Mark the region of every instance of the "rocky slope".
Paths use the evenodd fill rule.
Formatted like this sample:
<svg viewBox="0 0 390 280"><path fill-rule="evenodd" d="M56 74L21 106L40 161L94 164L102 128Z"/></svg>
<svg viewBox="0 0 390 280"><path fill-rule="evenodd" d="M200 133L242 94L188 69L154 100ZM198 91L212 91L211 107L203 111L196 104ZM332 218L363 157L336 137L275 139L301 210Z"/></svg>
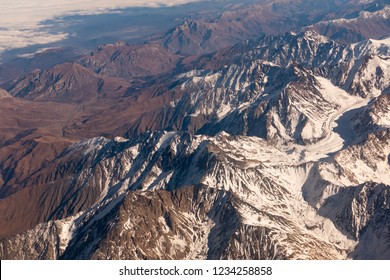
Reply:
<svg viewBox="0 0 390 280"><path fill-rule="evenodd" d="M363 2L356 0L331 1L301 0L292 1L280 0L248 1L250 3L231 5L217 16L195 18L187 19L167 32L156 41L173 53L178 53L187 55L202 54L218 50L224 47L228 47L243 40L255 38L263 34L270 35L277 35L285 32L302 29L309 25L317 26L312 30L322 31L324 35L328 35L335 39L339 39L342 35L327 30L328 21L353 16L361 11L382 13L381 9L389 4L382 0ZM387 21L374 13L375 18L368 23L364 22L357 24L352 23L350 29L354 30L354 36L360 39L367 38L378 39L382 36L388 34ZM352 43L357 41L349 40L342 43ZM367 36L373 31L373 36Z"/></svg>
<svg viewBox="0 0 390 280"><path fill-rule="evenodd" d="M59 65L18 80L8 88L11 95L3 91L0 105L5 120L0 127L6 133L0 148L0 259L348 259L388 259L390 250L389 229L390 152L389 103L390 70L389 66L390 48L389 40L368 40L353 44L340 44L312 31L259 37L207 55L183 58L180 67L158 67L143 75L155 74L154 78L126 81L131 72L141 50L126 45L108 46L82 62ZM23 110L41 112L44 104L52 104L45 117L34 118ZM9 130L15 122L19 130ZM114 56L108 64L106 58Z"/></svg>
<svg viewBox="0 0 390 280"><path fill-rule="evenodd" d="M181 57L173 54L161 46L156 44L147 44L139 46L133 46L129 45L124 42L118 42L115 44L107 45L99 47L96 51L91 52L91 54L80 59L79 63L87 68L91 69L95 72L104 76L117 77L136 78L155 75L165 73L173 70Z"/></svg>
<svg viewBox="0 0 390 280"><path fill-rule="evenodd" d="M128 88L128 83L117 79L107 78L94 73L90 70L76 63L66 63L41 71L36 71L24 77L9 84L6 88L10 94L16 97L21 97L30 100L41 100L63 102L69 101L81 103L96 99L105 94L116 94L120 96Z"/></svg>
<svg viewBox="0 0 390 280"><path fill-rule="evenodd" d="M162 128L169 130L182 130L210 135L214 135L222 130L232 134L258 136L269 140L280 141L313 142L325 136L322 130L327 129L330 124L325 121L337 116L348 106L350 110L366 105L371 99L381 95L390 86L389 47L387 40L378 41L370 40L351 45L341 45L315 33L309 31L297 34L289 33L279 36L264 36L257 40L246 42L210 55L202 56L195 61L191 61L186 67L200 69L192 70L168 79L159 91L171 96L174 92L180 98L174 99L159 110L147 112L141 116L134 122L123 127L118 133L127 137L133 137L145 130L158 130Z"/></svg>
<svg viewBox="0 0 390 280"><path fill-rule="evenodd" d="M385 2L387 1L379 1L371 10L361 12L357 17L336 19L325 21L321 21L308 27L308 28L328 37L341 43L354 43L369 39L379 39L388 36L390 23L390 3L388 0L387 5L380 2Z"/></svg>
<svg viewBox="0 0 390 280"><path fill-rule="evenodd" d="M195 136L167 132L146 135L144 139L136 144L124 139L107 140L98 139L73 145L66 154L82 152L95 163L88 169L83 169L75 172L74 182L81 182L79 191L68 192L71 198L81 191L91 198L92 190L86 193L82 189L93 188L96 193L92 206L70 212L73 199L66 199L58 206L56 215L69 217L63 220L41 224L32 230L1 240L2 256L7 257L10 244L29 244L22 258L33 258L162 259L217 259L230 258L259 259L336 259L349 257L360 258L387 258L389 245L385 231L387 223L385 218L389 207L387 203L389 191L388 177L389 130L371 136L365 143L342 151L323 162L314 162L297 152L287 153L271 146L257 137L231 136L225 133L213 137ZM42 237L31 242L30 235L40 233ZM356 165L355 159L366 163ZM364 172L360 176L356 166ZM372 154L374 144L377 155ZM377 244L381 241L381 249Z"/></svg>

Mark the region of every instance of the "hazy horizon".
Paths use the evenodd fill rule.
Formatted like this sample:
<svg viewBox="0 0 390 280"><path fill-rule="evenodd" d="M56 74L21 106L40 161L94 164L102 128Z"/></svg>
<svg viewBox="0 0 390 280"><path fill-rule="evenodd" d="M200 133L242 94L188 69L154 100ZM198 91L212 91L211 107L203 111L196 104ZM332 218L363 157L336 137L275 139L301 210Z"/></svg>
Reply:
<svg viewBox="0 0 390 280"><path fill-rule="evenodd" d="M189 3L205 1L208 0L164 0L156 1L130 0L119 0L115 1L99 0L92 1L68 0L51 1L45 0L34 0L30 1L24 0L16 0L11 3L4 0L0 0L0 55L6 51L25 48L36 45L44 46L48 44L52 44L67 39L74 34L67 32L61 31L58 25L62 25L66 26L67 22L61 22L60 19L64 17L77 16L85 16L100 15L116 13L121 13L120 9L139 7L154 8L179 5ZM52 20L56 20L54 24Z"/></svg>

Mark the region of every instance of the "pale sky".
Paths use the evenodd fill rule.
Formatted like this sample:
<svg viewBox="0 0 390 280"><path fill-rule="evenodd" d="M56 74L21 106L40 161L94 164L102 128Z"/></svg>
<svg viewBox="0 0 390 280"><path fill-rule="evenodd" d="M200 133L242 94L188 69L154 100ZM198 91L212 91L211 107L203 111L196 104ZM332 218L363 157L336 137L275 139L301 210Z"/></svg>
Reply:
<svg viewBox="0 0 390 280"><path fill-rule="evenodd" d="M161 0L157 1L131 0L0 0L0 53L6 50L26 47L30 45L53 43L65 39L69 35L65 33L51 34L41 29L44 27L42 22L59 16L70 15L77 15L100 14L110 10L131 7L157 7L163 5L174 5L200 1L201 0Z"/></svg>

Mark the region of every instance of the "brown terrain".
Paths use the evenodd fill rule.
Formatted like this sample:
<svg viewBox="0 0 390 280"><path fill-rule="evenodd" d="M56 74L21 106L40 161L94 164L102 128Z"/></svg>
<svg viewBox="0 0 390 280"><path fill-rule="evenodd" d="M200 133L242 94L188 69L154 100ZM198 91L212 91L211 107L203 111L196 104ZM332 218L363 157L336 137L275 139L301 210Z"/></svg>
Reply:
<svg viewBox="0 0 390 280"><path fill-rule="evenodd" d="M162 95L155 94L158 89L138 91L131 87L131 82L121 78L112 78L98 74L76 63L66 63L47 70L35 72L17 81L9 87L11 94L4 90L0 91L0 115L1 121L0 128L1 132L0 141L0 167L1 173L0 202L2 226L0 236L5 236L28 229L39 223L50 220L53 209L59 206L67 186L67 178L72 178L72 170L68 168L65 174L50 174L58 169L53 163L69 145L78 141L102 135L114 137L121 126L130 126L133 121L143 114L157 109L174 97L175 93ZM89 206L94 202L92 198L92 202L85 204L83 201L75 213ZM52 185L56 178L62 178L63 182L53 189ZM59 164L69 164L70 158L61 158ZM145 131L148 127L138 128Z"/></svg>
<svg viewBox="0 0 390 280"><path fill-rule="evenodd" d="M302 9L302 1L289 1L282 0L278 1L266 1L246 7L237 7L223 13L217 18L208 20L200 19L194 19L186 20L181 24L170 30L157 42L161 44L173 53L179 53L187 55L208 53L237 43L247 39L259 37L264 34L274 35L286 32L294 29L298 29L317 18L325 16L322 8L316 7L309 11Z"/></svg>
<svg viewBox="0 0 390 280"><path fill-rule="evenodd" d="M341 43L345 43L358 42L367 39L379 39L385 37L387 37L390 32L390 7L386 6L385 8L377 11L367 12L361 12L358 17L350 19L340 19L324 21L321 21L307 28L315 31Z"/></svg>
<svg viewBox="0 0 390 280"><path fill-rule="evenodd" d="M122 42L102 46L82 57L73 50L66 50L55 58L49 50L22 67L23 63L7 70L5 65L0 67L0 117L0 239L11 244L14 236L19 234L28 236L27 231L33 229L52 237L47 246L56 254L41 248L45 253L34 258L84 258L104 259L109 257L146 259L155 258L195 258L188 247L173 248L170 240L178 236L189 242L193 240L213 249L205 253L206 247L199 248L199 254L208 258L284 258L273 245L277 241L269 239L269 229L242 224L234 207L242 203L231 191L210 189L200 184L187 184L184 188L173 191L161 190L144 194L130 193L102 219L92 225L81 225L81 232L85 233L70 242L66 251L50 247L59 228L53 221L67 218L88 210L99 202L108 179L107 168L127 179L124 160L111 166L103 160L110 158L120 159L115 152L130 144L126 142L102 151L90 152L88 148L109 145L105 141L121 136L134 142L146 132L163 130L184 131L195 134L203 131L205 135L214 135L226 130L232 134L261 136L260 129L269 130L278 117L286 127L296 118L306 119L303 115L291 116L298 109L285 104L305 98L313 100L311 93L319 94L310 71L326 75L330 79L337 75L334 64L330 63L322 68L315 68L315 54L309 54L315 49L306 41L287 41L293 34L276 35L294 29L301 30L303 17L305 24L313 24L309 28L338 39L339 23L329 21L336 16L332 7L313 6L311 11L299 10L304 1L289 2L283 0L256 4L251 6L225 12L213 19L190 19L171 29L157 40L140 45L132 45ZM232 74L234 81L246 78L251 82L250 92L276 92L276 96L217 120L216 113L189 114L190 110L203 109L210 101L220 105L225 100L239 103L254 99L229 87L230 77L211 86L205 82L196 83L196 77L185 78L179 75L194 68L206 76L210 70L228 76L235 62L245 70ZM373 32L378 38L388 33L388 18L374 19L373 13L356 18L357 25L343 20L342 30L347 29L354 36L340 36L340 41L347 42L366 37ZM306 250L314 252L317 245L324 249L323 253L313 253L318 258L331 258L337 254L326 253L329 243L313 239L313 243ZM262 241L269 246L266 252L262 251L261 242L256 243L253 249L237 249L235 240ZM275 48L280 43L303 51L295 58L300 64L282 68L292 62L288 48ZM388 95L372 105L380 116L387 114ZM259 63L259 72L246 72L254 59L275 62L277 67ZM272 43L275 49L263 53L250 50L260 42ZM210 232L196 232L197 227L207 229L212 222L218 225L229 224L229 232L217 226ZM210 144L205 153L208 157L199 159L200 164L214 164L216 157L209 155ZM261 39L231 46L243 40L259 37L264 34L275 35ZM163 165L174 157L170 150L158 164ZM23 258L16 252L8 251L9 255L2 253L3 258ZM367 126L372 127L373 109L366 113ZM149 223L155 225L147 239L143 234ZM130 219L134 231L121 235ZM102 240L99 248L93 251L95 236ZM192 93L200 94L199 102L192 102ZM127 252L110 250L112 246L116 248L127 247ZM329 104L325 103L317 111L323 113ZM271 77L263 83L263 72ZM137 246L147 248L147 252L138 251ZM186 215L195 215L187 220L179 218ZM217 242L207 244L207 236ZM164 243L156 249L156 239ZM293 139L297 133L289 126ZM219 92L213 91L217 85L223 89ZM341 6L343 1L332 1ZM311 63L302 63L309 57ZM348 69L346 64L337 67ZM165 254L158 248L166 248ZM344 46L335 49L343 51ZM252 123L246 121L249 115ZM185 159L191 163L191 156ZM296 110L292 113L285 108ZM226 156L220 152L221 159ZM115 186L117 182L108 182Z"/></svg>
<svg viewBox="0 0 390 280"><path fill-rule="evenodd" d="M115 44L105 45L98 48L89 55L85 56L78 61L78 63L95 72L104 76L117 77L136 78L156 75L168 72L173 70L181 57L170 52L165 48L158 44L146 44L137 46L129 45L124 42L118 42Z"/></svg>

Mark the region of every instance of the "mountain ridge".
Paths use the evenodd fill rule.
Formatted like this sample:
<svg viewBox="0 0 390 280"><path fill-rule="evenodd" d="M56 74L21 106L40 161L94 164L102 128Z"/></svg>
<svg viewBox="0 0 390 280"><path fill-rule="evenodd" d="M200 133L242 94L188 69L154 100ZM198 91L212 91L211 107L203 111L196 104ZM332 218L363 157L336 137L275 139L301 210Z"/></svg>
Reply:
<svg viewBox="0 0 390 280"><path fill-rule="evenodd" d="M0 218L3 226L0 231L0 259L388 259L390 250L389 228L390 162L390 127L388 90L390 86L390 43L388 39L371 39L351 44L342 44L311 30L256 37L207 54L186 56L170 53L158 45L131 46L123 42L104 46L77 60L34 72L8 83L5 91L1 91L0 113L4 120L0 125L4 135L0 140ZM152 49L156 51L152 64L143 57Z"/></svg>

